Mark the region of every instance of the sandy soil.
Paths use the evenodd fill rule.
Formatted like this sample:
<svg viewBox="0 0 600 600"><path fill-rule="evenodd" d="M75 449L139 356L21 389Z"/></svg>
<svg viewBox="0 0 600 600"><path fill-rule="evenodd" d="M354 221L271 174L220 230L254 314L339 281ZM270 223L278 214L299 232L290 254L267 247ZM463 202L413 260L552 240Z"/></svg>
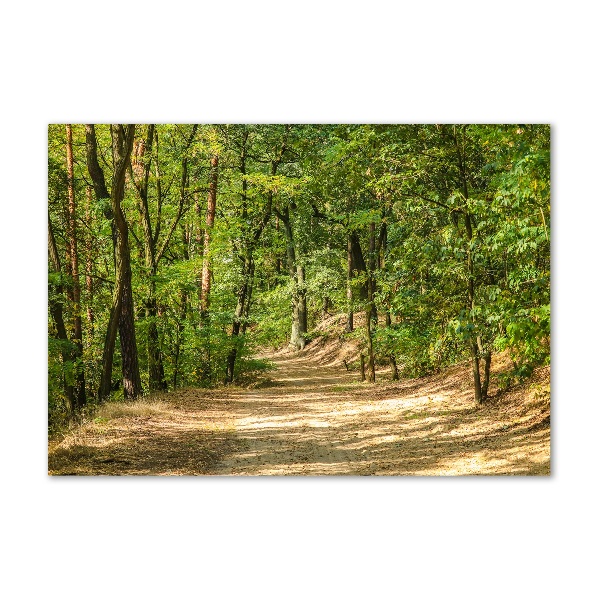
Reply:
<svg viewBox="0 0 600 600"><path fill-rule="evenodd" d="M337 365L326 365L313 353L271 355L277 366L270 380L252 389L230 388L210 391L194 389L182 390L138 403L106 405L93 420L62 438L49 443L49 473L53 475L455 475L548 475L550 471L550 424L549 368L540 370L533 384L497 397L481 408L473 405L467 366L458 366L431 377L399 382L385 381L386 372L379 373L378 385L357 382L357 374Z"/></svg>

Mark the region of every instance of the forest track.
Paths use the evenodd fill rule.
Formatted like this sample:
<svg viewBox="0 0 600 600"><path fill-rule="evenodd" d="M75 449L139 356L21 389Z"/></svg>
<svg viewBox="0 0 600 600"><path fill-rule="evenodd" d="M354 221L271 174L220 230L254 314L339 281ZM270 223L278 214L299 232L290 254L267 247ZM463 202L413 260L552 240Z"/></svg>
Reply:
<svg viewBox="0 0 600 600"><path fill-rule="evenodd" d="M253 389L223 388L216 390L185 389L139 403L107 405L96 419L49 446L49 473L55 475L508 475L549 475L550 467L549 394L523 390L480 407L474 406L466 367L454 367L436 376L392 383L380 372L377 385L357 382L357 373L335 366L324 366L306 353L268 355L276 367L271 379ZM549 376L548 369L541 374L542 384L535 389L544 389Z"/></svg>

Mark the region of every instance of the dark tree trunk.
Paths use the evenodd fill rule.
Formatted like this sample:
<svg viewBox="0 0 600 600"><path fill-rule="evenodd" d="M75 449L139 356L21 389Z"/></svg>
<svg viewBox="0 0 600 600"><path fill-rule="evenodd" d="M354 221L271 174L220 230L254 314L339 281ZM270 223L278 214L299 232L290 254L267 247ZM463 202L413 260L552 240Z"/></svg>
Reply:
<svg viewBox="0 0 600 600"><path fill-rule="evenodd" d="M178 385L179 369L179 364L184 326L187 310L187 305L188 297L186 292L182 292L181 297L181 311L179 317L176 336L174 352L173 384L173 388L176 389Z"/></svg>
<svg viewBox="0 0 600 600"><path fill-rule="evenodd" d="M481 387L482 399L485 400L488 398L488 393L490 377L491 360L492 358L491 353L492 352L488 351L483 354L484 364L484 375L482 385Z"/></svg>
<svg viewBox="0 0 600 600"><path fill-rule="evenodd" d="M233 383L235 374L235 365L239 349L240 337L240 333L242 326L242 322L246 309L246 304L248 300L248 295L253 268L252 265L253 261L250 253L248 253L244 260L242 268L242 282L238 291L237 298L237 303L232 326L231 336L233 345L227 357L225 383Z"/></svg>
<svg viewBox="0 0 600 600"><path fill-rule="evenodd" d="M275 270L277 276L281 275L281 258L278 253L277 255L275 265ZM279 218L277 215L275 223L275 232L279 232L280 228L279 223Z"/></svg>
<svg viewBox="0 0 600 600"><path fill-rule="evenodd" d="M86 150L87 168L91 178L97 200L99 201L112 198L107 188L104 173L99 163L97 153L97 141L95 132L95 128L93 124L89 124L85 126L86 130ZM105 203L103 206L105 218L112 219L112 210L110 204Z"/></svg>
<svg viewBox="0 0 600 600"><path fill-rule="evenodd" d="M66 128L67 185L68 191L68 232L70 263L69 273L72 279L72 287L71 296L73 304L73 341L76 346L76 355L77 361L75 394L76 408L79 409L85 405L86 401L85 378L82 360L83 353L81 307L81 293L79 277L79 267L77 242L74 170L72 144L72 126L67 123Z"/></svg>
<svg viewBox="0 0 600 600"><path fill-rule="evenodd" d="M254 286L255 263L253 258L250 264L250 271L248 277L247 297L244 305L242 326L241 327L241 335L245 336L249 320L250 309L251 305Z"/></svg>
<svg viewBox="0 0 600 600"><path fill-rule="evenodd" d="M351 235L348 235L347 248L347 287L346 291L347 303L347 319L346 332L352 332L354 328L353 319L354 314L353 311L353 299L352 282L353 272L352 249Z"/></svg>
<svg viewBox="0 0 600 600"><path fill-rule="evenodd" d="M472 246L473 234L473 230L472 217L468 210L467 205L469 199L467 177L464 162L455 129L453 129L452 137L454 141L465 204L464 214L467 243L467 270L468 284L467 295L468 309L471 313L475 307L475 276L473 252ZM481 383L479 345L476 337L472 335L470 342L470 346L474 386L475 402L480 405L485 399ZM475 325L471 316L471 324Z"/></svg>
<svg viewBox="0 0 600 600"><path fill-rule="evenodd" d="M475 308L474 273L474 269L472 252L471 248L472 232L471 218L469 213L466 213L465 218L468 245L467 250L467 265L468 287L468 306L470 312ZM481 404L484 399L482 392L479 357L479 349L476 337L472 336L470 340L470 345L474 386L474 390L475 400L477 404Z"/></svg>
<svg viewBox="0 0 600 600"><path fill-rule="evenodd" d="M389 359L391 368L392 376L392 380L395 381L399 380L399 374L396 361L394 356L390 355Z"/></svg>
<svg viewBox="0 0 600 600"><path fill-rule="evenodd" d="M97 201L101 203L103 214L106 219L110 220L113 246L113 263L116 270L116 229L113 214L111 199L111 195L107 188L104 173L98 161L97 148L97 141L94 124L86 124L86 156L87 170L90 175Z"/></svg>
<svg viewBox="0 0 600 600"><path fill-rule="evenodd" d="M308 315L306 293L306 280L305 267L301 265L297 266L298 290L298 310L299 328L302 338L302 347L304 347L306 335L308 331Z"/></svg>
<svg viewBox="0 0 600 600"><path fill-rule="evenodd" d="M128 226L121 208L121 204L125 189L125 176L129 166L135 130L135 125L128 125L125 131L122 125L111 125L111 130L114 171L112 184L111 201L116 233L116 262L115 285L103 353L103 367L98 398L103 401L110 394L112 370L117 331L121 330L121 346L124 353L123 360L123 380L127 398L131 398L141 394L142 390L137 359L137 350L135 336L133 306L131 288L131 276L130 253L128 239Z"/></svg>
<svg viewBox="0 0 600 600"><path fill-rule="evenodd" d="M146 317L148 321L148 347L147 345L148 359L149 387L150 392L161 391L165 391L168 386L165 376L161 348L159 332L157 321L158 321L158 313L155 296L153 295L146 305ZM150 287L154 288L154 284Z"/></svg>
<svg viewBox="0 0 600 600"><path fill-rule="evenodd" d="M135 329L134 310L131 281L131 268L129 263L123 274L125 280L122 289L122 298L119 322L119 333L121 352L124 398L128 399L133 399L143 394L139 367Z"/></svg>
<svg viewBox="0 0 600 600"><path fill-rule="evenodd" d="M163 391L167 389L167 383L165 378L158 326L158 315L156 299L156 286L155 279L158 267L157 262L155 239L151 223L148 196L148 184L152 159L152 151L156 130L154 125L150 124L147 131L146 140L140 139L134 145L132 156L132 179L138 192L138 206L140 214L143 234L144 262L148 279L148 294L144 302L145 312L145 317L148 323L147 351L148 363L148 379L150 392ZM123 326L125 330L120 329L120 335L129 338L126 332L127 326L124 321ZM135 371L135 366L131 365L126 371L131 372Z"/></svg>
<svg viewBox="0 0 600 600"><path fill-rule="evenodd" d="M321 312L321 317L324 321L329 315L329 308L330 300L328 296L323 297Z"/></svg>
<svg viewBox="0 0 600 600"><path fill-rule="evenodd" d="M383 271L385 268L386 260L385 260L387 248L387 226L385 220L381 226L378 257L379 268ZM399 372L394 354L393 353L389 355L389 360L392 376L392 380L395 381L399 380ZM385 321L386 328L390 328L392 323L389 298L386 300Z"/></svg>
<svg viewBox="0 0 600 600"><path fill-rule="evenodd" d="M204 232L203 249L203 262L201 284L200 313L204 321L208 316L210 297L211 279L212 275L210 253L210 243L212 230L215 218L217 197L218 171L218 163L219 157L215 154L211 159L211 164L209 190L207 203L206 224Z"/></svg>
<svg viewBox="0 0 600 600"><path fill-rule="evenodd" d="M249 280L252 269L252 247L249 245L245 256L242 260L242 281L237 296L237 303L234 315L231 334L232 346L229 352L226 360L225 377L225 383L232 383L235 375L235 365L238 353L239 339L242 318L245 312ZM240 159L240 172L242 176L241 202L242 210L242 217L246 218L248 200L247 195L248 183L246 177L246 145L248 138L248 131L245 129L242 139L242 145Z"/></svg>
<svg viewBox="0 0 600 600"><path fill-rule="evenodd" d="M286 241L286 247L288 271L292 284L292 324L290 340L290 346L295 350L300 350L304 348L307 329L306 298L304 276L304 267L297 264L296 252L290 217L289 208L285 207L281 212L277 212L279 219L283 224Z"/></svg>
<svg viewBox="0 0 600 600"><path fill-rule="evenodd" d="M378 320L377 310L375 302L376 282L375 276L376 260L376 228L375 223L370 223L369 230L369 261L368 268L367 289L368 299L371 311L370 316L372 323L372 327L376 327Z"/></svg>
<svg viewBox="0 0 600 600"><path fill-rule="evenodd" d="M91 213L92 199L92 188L89 186L86 187L86 226L88 230L86 240L86 274L85 278L87 298L87 316L89 328L89 334L93 339L94 331L94 313L93 309L94 285L92 277L94 245L91 229L92 223Z"/></svg>
<svg viewBox="0 0 600 600"><path fill-rule="evenodd" d="M367 343L367 378L369 382L375 382L375 360L373 344L373 328L377 318L377 314L375 308L374 295L375 279L374 281L375 258L375 223L370 223L369 230L369 267L367 281L367 301L365 313L365 328ZM372 318L375 314L375 319Z"/></svg>
<svg viewBox="0 0 600 600"><path fill-rule="evenodd" d="M49 305L51 315L56 327L58 339L67 342L69 341L64 321L63 312L63 303L56 298L63 295L63 285L49 285ZM48 248L51 267L55 273L61 274L60 260L49 213L48 216ZM72 385L68 383L66 378L63 373L63 383L69 411L73 412L75 409L75 398L74 389ZM61 355L64 366L68 362L73 360L73 355L63 346L61 349Z"/></svg>

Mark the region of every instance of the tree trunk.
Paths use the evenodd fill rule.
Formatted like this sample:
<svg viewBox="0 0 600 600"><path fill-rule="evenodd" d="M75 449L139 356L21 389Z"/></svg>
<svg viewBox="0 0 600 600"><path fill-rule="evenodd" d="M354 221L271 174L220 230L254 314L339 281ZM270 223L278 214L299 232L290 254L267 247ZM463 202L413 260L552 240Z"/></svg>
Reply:
<svg viewBox="0 0 600 600"><path fill-rule="evenodd" d="M97 141L94 124L86 124L86 158L87 168L91 178L97 202L101 203L104 217L111 222L111 228L113 247L113 263L116 269L116 231L111 204L111 195L107 188L104 173L99 163L97 153Z"/></svg>
<svg viewBox="0 0 600 600"><path fill-rule="evenodd" d="M121 353L124 397L127 399L133 399L143 394L139 367L135 329L134 310L131 277L131 267L129 262L125 267L123 274L124 280L122 291L122 298L119 322L119 334ZM127 258L129 258L129 248L127 243Z"/></svg>
<svg viewBox="0 0 600 600"><path fill-rule="evenodd" d="M468 301L469 311L472 311L475 307L474 278L474 267L471 247L472 233L472 228L470 216L467 212L465 216L468 246L467 251L467 265L468 287ZM476 337L471 336L470 343L473 376L474 382L474 390L475 400L477 404L481 404L483 400L480 372L479 355L479 350Z"/></svg>
<svg viewBox="0 0 600 600"><path fill-rule="evenodd" d="M89 327L89 333L91 338L93 338L94 332L94 317L93 306L94 286L92 277L94 244L91 230L92 222L91 212L92 198L92 187L86 186L86 225L87 229L86 248L86 274L85 278L87 299L87 316Z"/></svg>
<svg viewBox="0 0 600 600"><path fill-rule="evenodd" d="M387 248L387 223L384 221L381 226L379 242L378 265L382 272L385 268L386 260L385 260ZM392 381L396 381L399 380L399 374L395 356L393 353L389 355L389 359L392 375ZM391 304L389 298L386 299L385 320L386 328L390 328L392 323L391 314Z"/></svg>
<svg viewBox="0 0 600 600"><path fill-rule="evenodd" d="M187 311L187 301L188 297L186 292L182 292L181 297L181 310L177 327L177 331L174 352L173 384L173 388L176 389L178 384L180 353L185 320Z"/></svg>
<svg viewBox="0 0 600 600"><path fill-rule="evenodd" d="M247 297L244 305L242 326L241 327L241 335L245 336L248 324L253 292L254 287L254 283L255 263L252 257L250 264L250 268L248 276Z"/></svg>
<svg viewBox="0 0 600 600"><path fill-rule="evenodd" d="M354 327L353 320L353 302L352 281L353 273L352 250L351 236L348 234L347 249L347 286L346 290L347 304L347 321L346 330L348 333L353 331Z"/></svg>
<svg viewBox="0 0 600 600"><path fill-rule="evenodd" d="M394 356L390 355L389 359L392 373L392 380L395 381L399 380L399 374L396 361Z"/></svg>
<svg viewBox="0 0 600 600"><path fill-rule="evenodd" d="M276 258L275 267L275 271L277 276L281 275L281 258L278 253ZM275 222L275 231L279 233L280 228L279 223L279 218L277 215Z"/></svg>
<svg viewBox="0 0 600 600"><path fill-rule="evenodd" d="M482 400L486 400L488 398L488 394L490 375L491 361L492 357L490 351L488 351L483 354L484 364L484 375L482 384L481 389Z"/></svg>
<svg viewBox="0 0 600 600"><path fill-rule="evenodd" d="M49 284L49 305L51 314L57 330L58 339L69 342L64 322L62 302L55 297L63 295L63 288L61 284L54 286ZM60 260L49 213L48 215L48 248L51 265L55 273L61 274ZM69 411L73 413L75 409L75 398L74 389L72 385L68 383L66 378L63 372L63 383ZM61 354L63 366L68 362L72 361L73 356L65 347L61 347Z"/></svg>
<svg viewBox="0 0 600 600"><path fill-rule="evenodd" d="M375 223L371 222L369 228L369 268L367 280L367 301L365 313L365 329L367 341L367 380L373 384L375 381L375 361L373 345L373 327L376 322L377 314L375 309L374 294L375 281L374 280L375 258ZM372 316L375 315L375 322Z"/></svg>
<svg viewBox="0 0 600 600"><path fill-rule="evenodd" d="M146 304L145 311L148 322L148 338L147 342L148 364L149 386L150 392L165 391L168 387L164 371L158 326L157 322L158 318L158 313L154 289L155 284L151 283L151 297Z"/></svg>
<svg viewBox="0 0 600 600"><path fill-rule="evenodd" d="M131 398L140 395L142 391L137 358L131 285L131 275L130 252L128 240L128 226L121 205L125 189L125 177L129 164L135 130L135 125L128 125L126 130L120 125L111 125L112 147L114 170L112 185L111 201L116 233L116 249L115 256L116 262L115 285L103 353L103 367L99 392L99 397L102 401L110 394L112 369L117 330L120 330L121 347L123 354L123 381L126 397Z"/></svg>
<svg viewBox="0 0 600 600"><path fill-rule="evenodd" d="M306 293L305 271L305 267L300 264L297 268L298 290L298 311L299 327L301 335L301 347L304 348L306 341L306 335L308 331L308 317Z"/></svg>
<svg viewBox="0 0 600 600"><path fill-rule="evenodd" d="M322 300L321 317L324 321L329 315L329 305L330 301L329 297L325 296L324 296Z"/></svg>
<svg viewBox="0 0 600 600"><path fill-rule="evenodd" d="M167 383L165 378L158 326L158 315L156 299L156 286L155 279L158 268L157 262L156 243L151 223L148 196L148 185L152 159L152 151L156 130L154 124L148 124L146 140L140 139L134 145L132 156L132 179L138 192L138 206L140 214L143 234L144 256L144 261L148 283L148 294L144 301L145 317L148 323L147 351L148 365L148 379L150 392L163 391L167 389ZM127 370L128 373L135 371L135 365L130 365ZM130 338L129 334L125 330L125 339ZM127 321L124 321L123 326L128 329Z"/></svg>
<svg viewBox="0 0 600 600"><path fill-rule="evenodd" d="M67 123L66 128L67 185L68 191L68 234L70 254L70 275L72 279L73 323L73 341L76 346L77 360L75 394L76 408L80 408L86 404L85 376L82 361L83 350L82 335L81 302L81 293L79 277L79 269L77 243L75 194L74 183L74 170L72 144L72 126Z"/></svg>
<svg viewBox="0 0 600 600"><path fill-rule="evenodd" d="M375 281L376 258L376 228L375 223L370 223L369 228L369 262L368 267L367 290L369 303L371 307L371 312L370 317L372 322L372 326L376 327L378 320L377 310L375 302L376 280Z"/></svg>
<svg viewBox="0 0 600 600"><path fill-rule="evenodd" d="M252 255L252 247L247 247L245 256L242 260L242 282L238 291L236 309L234 315L231 334L232 346L229 352L226 360L225 377L224 383L233 383L235 372L235 364L238 352L239 338L241 323L245 310L248 287L249 272L251 271ZM239 169L242 176L241 203L242 219L246 218L248 201L247 194L248 183L246 177L246 145L249 135L247 130L245 130L242 139L242 144Z"/></svg>
<svg viewBox="0 0 600 600"><path fill-rule="evenodd" d="M240 332L248 298L249 285L252 272L252 257L250 253L247 253L242 266L242 282L239 289L237 297L237 303L232 326L231 336L233 344L227 358L226 369L225 383L232 383L234 379L236 358L239 350L239 342Z"/></svg>
<svg viewBox="0 0 600 600"><path fill-rule="evenodd" d="M472 246L473 232L471 215L468 209L468 201L469 197L467 180L465 167L463 159L455 129L453 129L453 136L461 179L462 191L465 202L465 209L464 211L467 242L467 248L468 308L471 314L475 307L475 278L473 254ZM472 334L470 341L470 346L474 386L475 402L480 405L484 399L481 381L480 371L478 341ZM470 319L472 325L475 325L472 315Z"/></svg>
<svg viewBox="0 0 600 600"><path fill-rule="evenodd" d="M216 208L218 176L218 163L219 157L215 154L211 159L211 164L209 190L207 203L206 222L206 226L204 231L203 254L203 261L201 285L200 312L202 319L206 319L208 316L210 297L211 279L212 275L210 253L210 246L211 234L214 224Z"/></svg>
<svg viewBox="0 0 600 600"><path fill-rule="evenodd" d="M283 225L286 242L286 250L288 271L292 285L292 294L291 298L292 308L292 322L290 340L290 347L296 351L304 348L307 329L306 298L304 276L305 272L303 267L297 264L296 252L289 210L287 206L281 212L277 212L279 218Z"/></svg>

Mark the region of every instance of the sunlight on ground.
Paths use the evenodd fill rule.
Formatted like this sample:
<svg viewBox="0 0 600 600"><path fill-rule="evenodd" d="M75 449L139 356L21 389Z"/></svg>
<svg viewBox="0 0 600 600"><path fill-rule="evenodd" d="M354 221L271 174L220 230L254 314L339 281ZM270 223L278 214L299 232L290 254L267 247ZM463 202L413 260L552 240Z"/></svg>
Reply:
<svg viewBox="0 0 600 600"><path fill-rule="evenodd" d="M105 405L94 420L77 429L49 449L49 472L69 474L115 474L374 475L439 475L550 474L549 429L533 427L548 408L549 398L504 406L476 408L455 368L452 379L440 377L371 386L356 381L356 374L339 368L325 368L300 356L283 360L273 378L284 385L246 390L239 388L210 391L186 389L151 400Z"/></svg>

